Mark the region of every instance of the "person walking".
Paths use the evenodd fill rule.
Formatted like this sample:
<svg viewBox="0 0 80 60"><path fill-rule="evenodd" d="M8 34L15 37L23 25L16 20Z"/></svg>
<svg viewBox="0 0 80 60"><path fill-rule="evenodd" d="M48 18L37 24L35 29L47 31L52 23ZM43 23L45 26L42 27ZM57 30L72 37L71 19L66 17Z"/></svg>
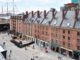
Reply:
<svg viewBox="0 0 80 60"><path fill-rule="evenodd" d="M3 42L3 47L5 50L5 44L7 43Z"/></svg>
<svg viewBox="0 0 80 60"><path fill-rule="evenodd" d="M27 47L25 45L25 50L27 50Z"/></svg>
<svg viewBox="0 0 80 60"><path fill-rule="evenodd" d="M12 50L10 50L9 58L11 58L12 52Z"/></svg>
<svg viewBox="0 0 80 60"><path fill-rule="evenodd" d="M33 49L35 49L35 46L33 44Z"/></svg>
<svg viewBox="0 0 80 60"><path fill-rule="evenodd" d="M62 60L62 57L60 56L58 56L58 60Z"/></svg>

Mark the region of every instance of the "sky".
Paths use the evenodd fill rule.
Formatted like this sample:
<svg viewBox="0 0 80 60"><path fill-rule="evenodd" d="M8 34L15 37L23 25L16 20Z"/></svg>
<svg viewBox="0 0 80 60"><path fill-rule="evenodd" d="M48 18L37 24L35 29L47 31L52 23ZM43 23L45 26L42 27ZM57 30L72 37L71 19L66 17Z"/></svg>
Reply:
<svg viewBox="0 0 80 60"><path fill-rule="evenodd" d="M15 3L14 4L16 13L17 12L21 12L30 11L34 10L32 11L42 10L40 11L46 10L50 10L50 8L54 8L58 10L59 10L61 6L65 6L63 5L72 1L70 0L14 0ZM6 2L8 2L9 13L10 12L11 12L13 8L12 9L13 5L12 2L13 0L0 0L0 12L2 12L2 5L3 7L3 11L6 12L6 8L7 4Z"/></svg>

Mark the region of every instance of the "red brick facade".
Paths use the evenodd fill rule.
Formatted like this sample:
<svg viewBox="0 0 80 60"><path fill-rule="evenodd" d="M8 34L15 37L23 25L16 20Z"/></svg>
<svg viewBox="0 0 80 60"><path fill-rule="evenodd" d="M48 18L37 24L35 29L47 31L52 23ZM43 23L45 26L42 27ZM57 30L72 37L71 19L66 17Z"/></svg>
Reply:
<svg viewBox="0 0 80 60"><path fill-rule="evenodd" d="M67 28L53 27L49 25L40 24L30 23L27 22L27 24L24 20L23 22L23 19L21 19L11 18L10 23L10 30L14 30L15 29L15 31L24 34L22 35L26 35L32 37L33 39L37 39L42 40L45 42L49 42L48 43L53 40L54 43L58 45L58 47L64 49L68 51L72 51L71 52L76 50L80 50L80 45L77 40L80 39L80 34L78 37L77 33L80 32L80 30L74 29L76 28L67 29ZM37 16L38 14L40 19L39 10ZM79 45L79 49L77 48ZM15 28L14 27L15 25Z"/></svg>

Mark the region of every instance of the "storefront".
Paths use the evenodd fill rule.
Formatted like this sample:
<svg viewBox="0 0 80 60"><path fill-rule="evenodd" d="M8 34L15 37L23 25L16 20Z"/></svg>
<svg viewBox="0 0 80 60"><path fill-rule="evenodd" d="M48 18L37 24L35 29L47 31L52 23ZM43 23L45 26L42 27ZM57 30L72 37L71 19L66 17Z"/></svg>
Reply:
<svg viewBox="0 0 80 60"><path fill-rule="evenodd" d="M39 39L36 39L35 43L39 46L43 48L48 47L49 47L49 43Z"/></svg>
<svg viewBox="0 0 80 60"><path fill-rule="evenodd" d="M69 57L73 57L73 51L69 49L63 48L65 47L60 47L60 50L61 54L71 56Z"/></svg>
<svg viewBox="0 0 80 60"><path fill-rule="evenodd" d="M59 51L59 44L54 42L53 41L52 39L50 42L50 47L52 51L60 52Z"/></svg>
<svg viewBox="0 0 80 60"><path fill-rule="evenodd" d="M78 60L80 59L80 51L74 51L73 54L74 54L74 58Z"/></svg>

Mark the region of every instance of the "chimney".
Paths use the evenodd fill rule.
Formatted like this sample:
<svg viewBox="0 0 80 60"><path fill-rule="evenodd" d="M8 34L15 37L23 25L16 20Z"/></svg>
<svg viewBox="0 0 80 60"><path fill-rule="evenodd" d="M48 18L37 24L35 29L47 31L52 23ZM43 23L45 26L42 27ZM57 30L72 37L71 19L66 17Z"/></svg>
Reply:
<svg viewBox="0 0 80 60"><path fill-rule="evenodd" d="M47 16L46 10L44 10L44 18L46 18L46 14Z"/></svg>
<svg viewBox="0 0 80 60"><path fill-rule="evenodd" d="M52 9L52 18L55 18L56 13L55 15L55 9Z"/></svg>
<svg viewBox="0 0 80 60"><path fill-rule="evenodd" d="M40 11L37 11L37 17L40 18Z"/></svg>
<svg viewBox="0 0 80 60"><path fill-rule="evenodd" d="M34 12L32 10L32 17L34 17Z"/></svg>
<svg viewBox="0 0 80 60"><path fill-rule="evenodd" d="M79 20L78 19L79 10L77 9L75 9L75 20Z"/></svg>
<svg viewBox="0 0 80 60"><path fill-rule="evenodd" d="M67 17L65 17L67 13L67 10L62 9L62 20L63 20Z"/></svg>
<svg viewBox="0 0 80 60"><path fill-rule="evenodd" d="M26 18L28 18L28 11L26 11Z"/></svg>

